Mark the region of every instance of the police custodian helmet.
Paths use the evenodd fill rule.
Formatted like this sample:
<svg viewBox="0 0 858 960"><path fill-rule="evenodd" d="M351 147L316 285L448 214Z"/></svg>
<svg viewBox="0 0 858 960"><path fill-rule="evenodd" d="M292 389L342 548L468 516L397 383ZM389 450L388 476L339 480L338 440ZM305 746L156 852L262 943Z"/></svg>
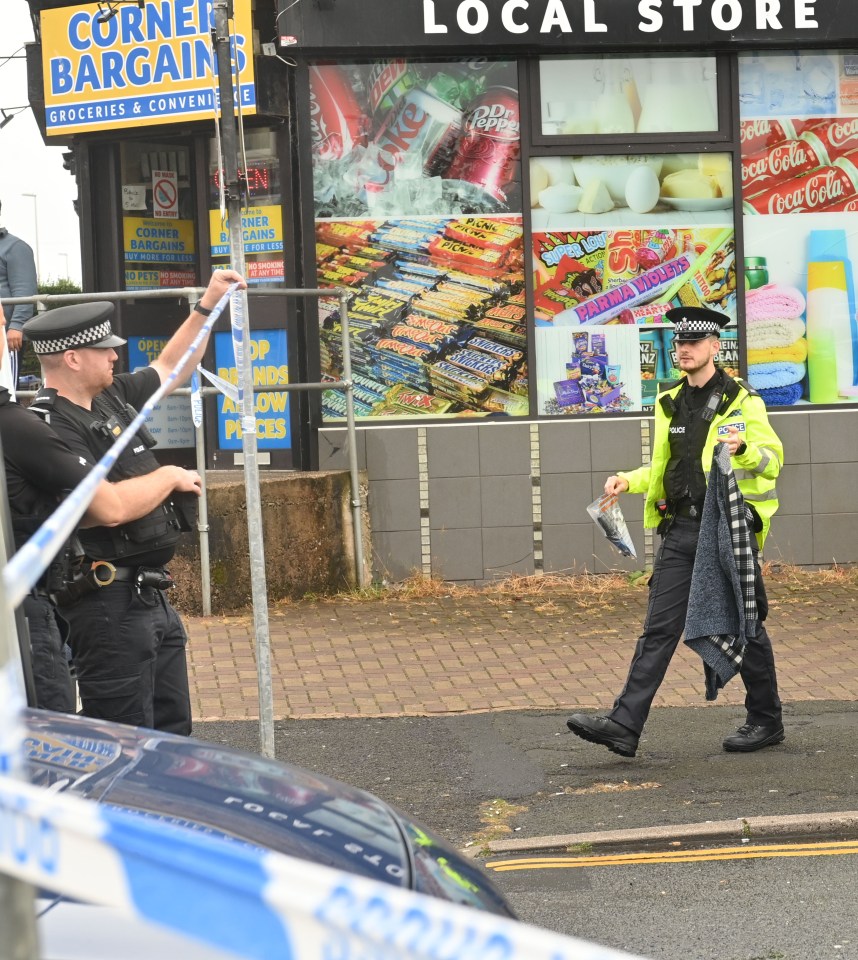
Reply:
<svg viewBox="0 0 858 960"><path fill-rule="evenodd" d="M110 348L124 345L126 340L114 335L109 318L114 313L114 306L109 301L68 305L47 311L28 320L23 327L24 336L32 343L34 352L38 355L56 354L71 350L89 347L100 348Z"/></svg>
<svg viewBox="0 0 858 960"><path fill-rule="evenodd" d="M675 307L665 312L665 320L674 324L674 342L703 340L708 337L720 337L721 330L730 322L730 317L718 311L701 307Z"/></svg>

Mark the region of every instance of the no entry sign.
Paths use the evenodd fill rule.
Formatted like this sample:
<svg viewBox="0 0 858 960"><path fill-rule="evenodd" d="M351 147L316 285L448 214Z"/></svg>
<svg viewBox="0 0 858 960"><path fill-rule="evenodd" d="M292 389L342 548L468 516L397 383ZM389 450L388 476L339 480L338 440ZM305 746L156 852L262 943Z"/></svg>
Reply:
<svg viewBox="0 0 858 960"><path fill-rule="evenodd" d="M179 214L178 207L178 196L177 175L175 171L168 171L154 170L152 174L153 214L155 218L178 219Z"/></svg>

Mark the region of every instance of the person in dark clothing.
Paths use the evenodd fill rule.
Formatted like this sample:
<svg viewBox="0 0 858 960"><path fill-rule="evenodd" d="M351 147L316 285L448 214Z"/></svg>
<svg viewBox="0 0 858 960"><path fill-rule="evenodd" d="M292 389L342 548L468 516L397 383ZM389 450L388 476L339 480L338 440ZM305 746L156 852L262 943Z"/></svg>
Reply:
<svg viewBox="0 0 858 960"><path fill-rule="evenodd" d="M27 243L9 232L5 227L0 226L0 299L11 297L29 297L38 294L38 282L36 265L33 250ZM6 335L11 370L13 391L17 386L20 354L22 347L22 325L35 314L35 304L17 304L5 306L3 310L7 324Z"/></svg>
<svg viewBox="0 0 858 960"><path fill-rule="evenodd" d="M708 474L717 442L727 444L745 505L751 509L757 541L752 545L759 621L758 633L748 638L740 670L746 689L746 722L722 743L726 751L750 752L784 741L784 731L771 642L763 624L767 605L757 557L778 504L775 483L783 462L782 445L769 424L764 403L755 390L716 367L720 331L729 318L708 308L677 308L667 311L666 320L674 323L678 365L686 376L661 390L656 404L652 462L632 471L607 478L605 494L646 493L644 523L663 535L651 578L648 611L624 687L607 716L574 714L566 724L575 735L625 756L633 757L652 702L662 682L685 625Z"/></svg>
<svg viewBox="0 0 858 960"><path fill-rule="evenodd" d="M165 592L174 584L166 566L172 558L181 531L191 527L177 498L166 498L146 516L116 527L94 527L79 533L88 570L83 588L60 600L60 610L71 626L70 640L84 715L186 735L192 731L186 656L187 634ZM246 287L243 277L231 270L216 270L199 302L156 359L145 369L114 376L115 348L126 341L113 335L110 323L112 303L88 303L55 309L29 321L23 330L41 361L44 385L32 405L89 468L93 467L185 356L215 305L233 283ZM139 430L107 475L110 480L147 477L159 468L148 432ZM187 380L206 350L204 338L179 375L168 382L170 392Z"/></svg>
<svg viewBox="0 0 858 960"><path fill-rule="evenodd" d="M8 390L0 387L0 438L3 448L7 494L12 520L15 549L19 549L56 508L61 499L84 479L89 469L41 418L12 400ZM53 595L71 571L64 569L66 558L60 555L24 600L23 607L28 627L36 700L34 706L61 712L75 712L74 690L64 647L69 626L56 610ZM197 491L201 482L198 473L173 466L164 466L152 477L132 479L115 484L103 481L98 485L82 524L119 525L146 514L173 490Z"/></svg>

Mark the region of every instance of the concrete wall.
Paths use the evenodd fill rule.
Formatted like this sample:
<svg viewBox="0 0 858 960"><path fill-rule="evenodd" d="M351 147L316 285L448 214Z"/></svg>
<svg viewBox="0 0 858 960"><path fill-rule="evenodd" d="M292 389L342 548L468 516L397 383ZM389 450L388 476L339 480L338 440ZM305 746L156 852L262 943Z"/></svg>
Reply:
<svg viewBox="0 0 858 960"><path fill-rule="evenodd" d="M356 586L349 474L342 471L301 473L266 471L260 477L265 566L269 600L301 597L307 593L327 594ZM252 597L244 479L242 471L212 471L207 474L212 609L214 613L239 610L249 605ZM198 535L185 533L171 570L178 585L171 598L184 613L201 613L201 600ZM368 543L368 515L365 510L364 541Z"/></svg>
<svg viewBox="0 0 858 960"><path fill-rule="evenodd" d="M366 471L372 532L372 559L375 578L401 579L416 571L451 580L477 582L512 574L530 574L541 567L547 572L603 572L613 569L639 570L652 558L653 536L642 529L643 497L624 497L622 507L638 552L638 560L623 559L609 545L586 512L586 506L600 494L607 474L639 465L648 458L651 418L605 419L601 420L473 423L359 428L357 435L359 466ZM772 423L784 442L786 464L779 483L781 506L765 549L768 560L804 565L858 562L858 411L795 411L772 414ZM345 430L327 429L320 432L320 468L345 469Z"/></svg>

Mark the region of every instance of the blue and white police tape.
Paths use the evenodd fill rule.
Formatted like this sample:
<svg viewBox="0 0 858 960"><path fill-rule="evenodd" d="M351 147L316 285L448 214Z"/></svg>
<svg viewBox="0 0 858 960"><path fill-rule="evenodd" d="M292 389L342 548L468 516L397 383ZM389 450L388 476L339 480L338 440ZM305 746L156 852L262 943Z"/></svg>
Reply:
<svg viewBox="0 0 858 960"><path fill-rule="evenodd" d="M24 730L21 720L21 710L25 704L21 673L15 660L11 659L0 669L0 774L15 774L21 769L23 762L22 745Z"/></svg>
<svg viewBox="0 0 858 960"><path fill-rule="evenodd" d="M160 386L144 405L131 424L118 438L89 474L20 550L9 561L3 572L7 605L11 610L18 606L77 527L101 481L105 479L121 453L135 435L162 397L173 389L177 379L197 349L204 341L238 285L232 283L216 305L185 353Z"/></svg>
<svg viewBox="0 0 858 960"><path fill-rule="evenodd" d="M266 960L362 960L549 960L627 960L628 955L466 907L316 864L140 817L116 807L48 791L0 775L0 869L14 877L85 902L111 907L244 957Z"/></svg>

